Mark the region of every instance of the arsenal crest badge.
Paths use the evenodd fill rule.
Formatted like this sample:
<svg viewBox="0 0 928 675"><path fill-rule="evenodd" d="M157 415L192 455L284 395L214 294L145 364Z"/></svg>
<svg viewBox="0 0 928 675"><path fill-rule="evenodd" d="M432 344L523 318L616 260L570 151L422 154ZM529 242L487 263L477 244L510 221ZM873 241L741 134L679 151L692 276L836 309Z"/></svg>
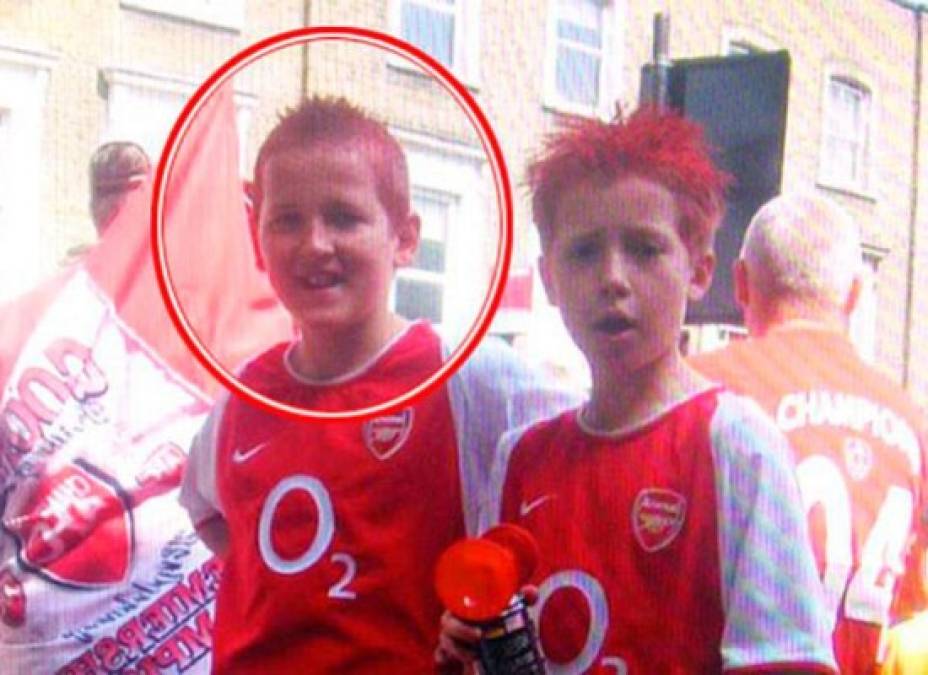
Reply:
<svg viewBox="0 0 928 675"><path fill-rule="evenodd" d="M50 580L79 588L93 588L121 582L129 571L133 540L132 520L124 498L115 486L81 464L75 463L63 467L54 473L41 477L19 503L13 513L8 513L2 524L3 529L16 539L22 564Z"/></svg>
<svg viewBox="0 0 928 675"><path fill-rule="evenodd" d="M669 546L683 528L686 512L686 499L680 494L669 489L651 488L642 490L636 497L632 511L632 524L635 537L646 552L655 552Z"/></svg>
<svg viewBox="0 0 928 675"><path fill-rule="evenodd" d="M412 408L406 408L398 413L372 419L365 422L362 429L364 442L369 451L379 460L385 460L391 457L399 451L407 440L412 429L414 413Z"/></svg>

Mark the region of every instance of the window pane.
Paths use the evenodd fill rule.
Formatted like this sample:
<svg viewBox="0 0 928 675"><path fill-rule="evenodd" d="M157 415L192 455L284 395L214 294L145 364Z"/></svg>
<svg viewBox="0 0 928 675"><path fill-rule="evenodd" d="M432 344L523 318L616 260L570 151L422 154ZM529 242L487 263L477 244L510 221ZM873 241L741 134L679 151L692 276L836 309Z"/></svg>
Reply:
<svg viewBox="0 0 928 675"><path fill-rule="evenodd" d="M398 278L396 288L396 312L409 320L426 319L433 323L440 323L442 319L443 288L440 284L408 279Z"/></svg>
<svg viewBox="0 0 928 675"><path fill-rule="evenodd" d="M599 31L601 25L603 9L603 0L560 0L557 10L558 10L557 16L562 20L568 21L579 26L584 26L588 28L593 28Z"/></svg>
<svg viewBox="0 0 928 675"><path fill-rule="evenodd" d="M601 47L601 32L598 27L585 27L568 21L560 20L557 25L557 32L560 39L570 40L579 43L584 44L597 49Z"/></svg>
<svg viewBox="0 0 928 675"><path fill-rule="evenodd" d="M865 89L838 78L832 78L828 85L828 93L823 164L824 169L829 178L841 184L857 187L865 187L866 177L869 92Z"/></svg>
<svg viewBox="0 0 928 675"><path fill-rule="evenodd" d="M445 271L445 247L443 242L436 241L425 239L421 239L418 251L415 259L413 263L413 267L424 270L442 273Z"/></svg>
<svg viewBox="0 0 928 675"><path fill-rule="evenodd" d="M570 101L586 105L596 105L598 101L598 89L600 62L600 57L563 46L558 46L556 81L558 94Z"/></svg>
<svg viewBox="0 0 928 675"><path fill-rule="evenodd" d="M453 65L453 50L455 26L455 19L452 13L428 8L413 2L404 2L402 9L401 24L402 37L430 54L443 64L450 67Z"/></svg>
<svg viewBox="0 0 928 675"><path fill-rule="evenodd" d="M413 208L420 217L421 221L420 243L416 258L411 266L423 270L442 273L445 271L445 246L447 228L450 215L451 199L441 195L420 191L414 191L412 197Z"/></svg>

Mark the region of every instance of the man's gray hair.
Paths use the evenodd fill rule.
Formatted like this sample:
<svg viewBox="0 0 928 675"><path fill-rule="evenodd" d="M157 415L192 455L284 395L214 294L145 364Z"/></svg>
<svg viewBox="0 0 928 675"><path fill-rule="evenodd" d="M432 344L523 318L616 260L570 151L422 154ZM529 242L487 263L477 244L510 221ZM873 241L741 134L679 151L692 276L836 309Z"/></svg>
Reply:
<svg viewBox="0 0 928 675"><path fill-rule="evenodd" d="M753 218L745 234L741 257L746 263L755 285L768 300L794 300L839 307L845 301L855 278L861 272L862 260L859 229L851 217L835 202L815 192L795 192L782 195L766 203Z"/></svg>

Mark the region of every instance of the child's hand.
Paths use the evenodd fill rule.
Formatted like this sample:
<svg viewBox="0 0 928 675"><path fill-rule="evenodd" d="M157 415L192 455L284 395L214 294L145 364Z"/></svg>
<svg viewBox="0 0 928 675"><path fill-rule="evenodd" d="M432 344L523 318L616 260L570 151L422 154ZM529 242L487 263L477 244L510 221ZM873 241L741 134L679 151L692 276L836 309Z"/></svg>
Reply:
<svg viewBox="0 0 928 675"><path fill-rule="evenodd" d="M439 672L447 674L464 672L466 667L471 666L476 660L476 645L482 636L480 627L463 621L446 610L441 619L441 631L439 637L439 644L435 652L435 659ZM532 606L538 601L538 588L533 585L525 585L520 590L520 594L527 606Z"/></svg>
<svg viewBox="0 0 928 675"><path fill-rule="evenodd" d="M435 660L441 673L461 673L476 660L476 645L482 635L481 629L477 626L464 622L446 610L441 619L441 631L439 637L439 644L435 652Z"/></svg>

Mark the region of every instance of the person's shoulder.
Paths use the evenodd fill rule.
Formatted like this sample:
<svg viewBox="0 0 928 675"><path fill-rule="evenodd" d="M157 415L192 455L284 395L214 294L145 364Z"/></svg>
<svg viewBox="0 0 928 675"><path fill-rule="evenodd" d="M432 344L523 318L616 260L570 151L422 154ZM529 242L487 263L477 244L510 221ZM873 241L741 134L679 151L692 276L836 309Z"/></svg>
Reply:
<svg viewBox="0 0 928 675"><path fill-rule="evenodd" d="M710 432L716 452L723 453L746 453L750 455L760 455L780 457L788 446L785 437L769 414L753 399L720 387L716 392L716 404L711 412Z"/></svg>
<svg viewBox="0 0 928 675"><path fill-rule="evenodd" d="M710 379L724 383L728 383L756 376L758 371L762 371L770 366L771 362L769 346L761 339L753 338L746 338L731 342L720 348L690 356L687 360L691 366Z"/></svg>
<svg viewBox="0 0 928 675"><path fill-rule="evenodd" d="M547 418L524 424L507 431L501 437L500 446L522 455L545 454L550 447L555 443L563 445L579 433L575 421L576 409L568 409Z"/></svg>

